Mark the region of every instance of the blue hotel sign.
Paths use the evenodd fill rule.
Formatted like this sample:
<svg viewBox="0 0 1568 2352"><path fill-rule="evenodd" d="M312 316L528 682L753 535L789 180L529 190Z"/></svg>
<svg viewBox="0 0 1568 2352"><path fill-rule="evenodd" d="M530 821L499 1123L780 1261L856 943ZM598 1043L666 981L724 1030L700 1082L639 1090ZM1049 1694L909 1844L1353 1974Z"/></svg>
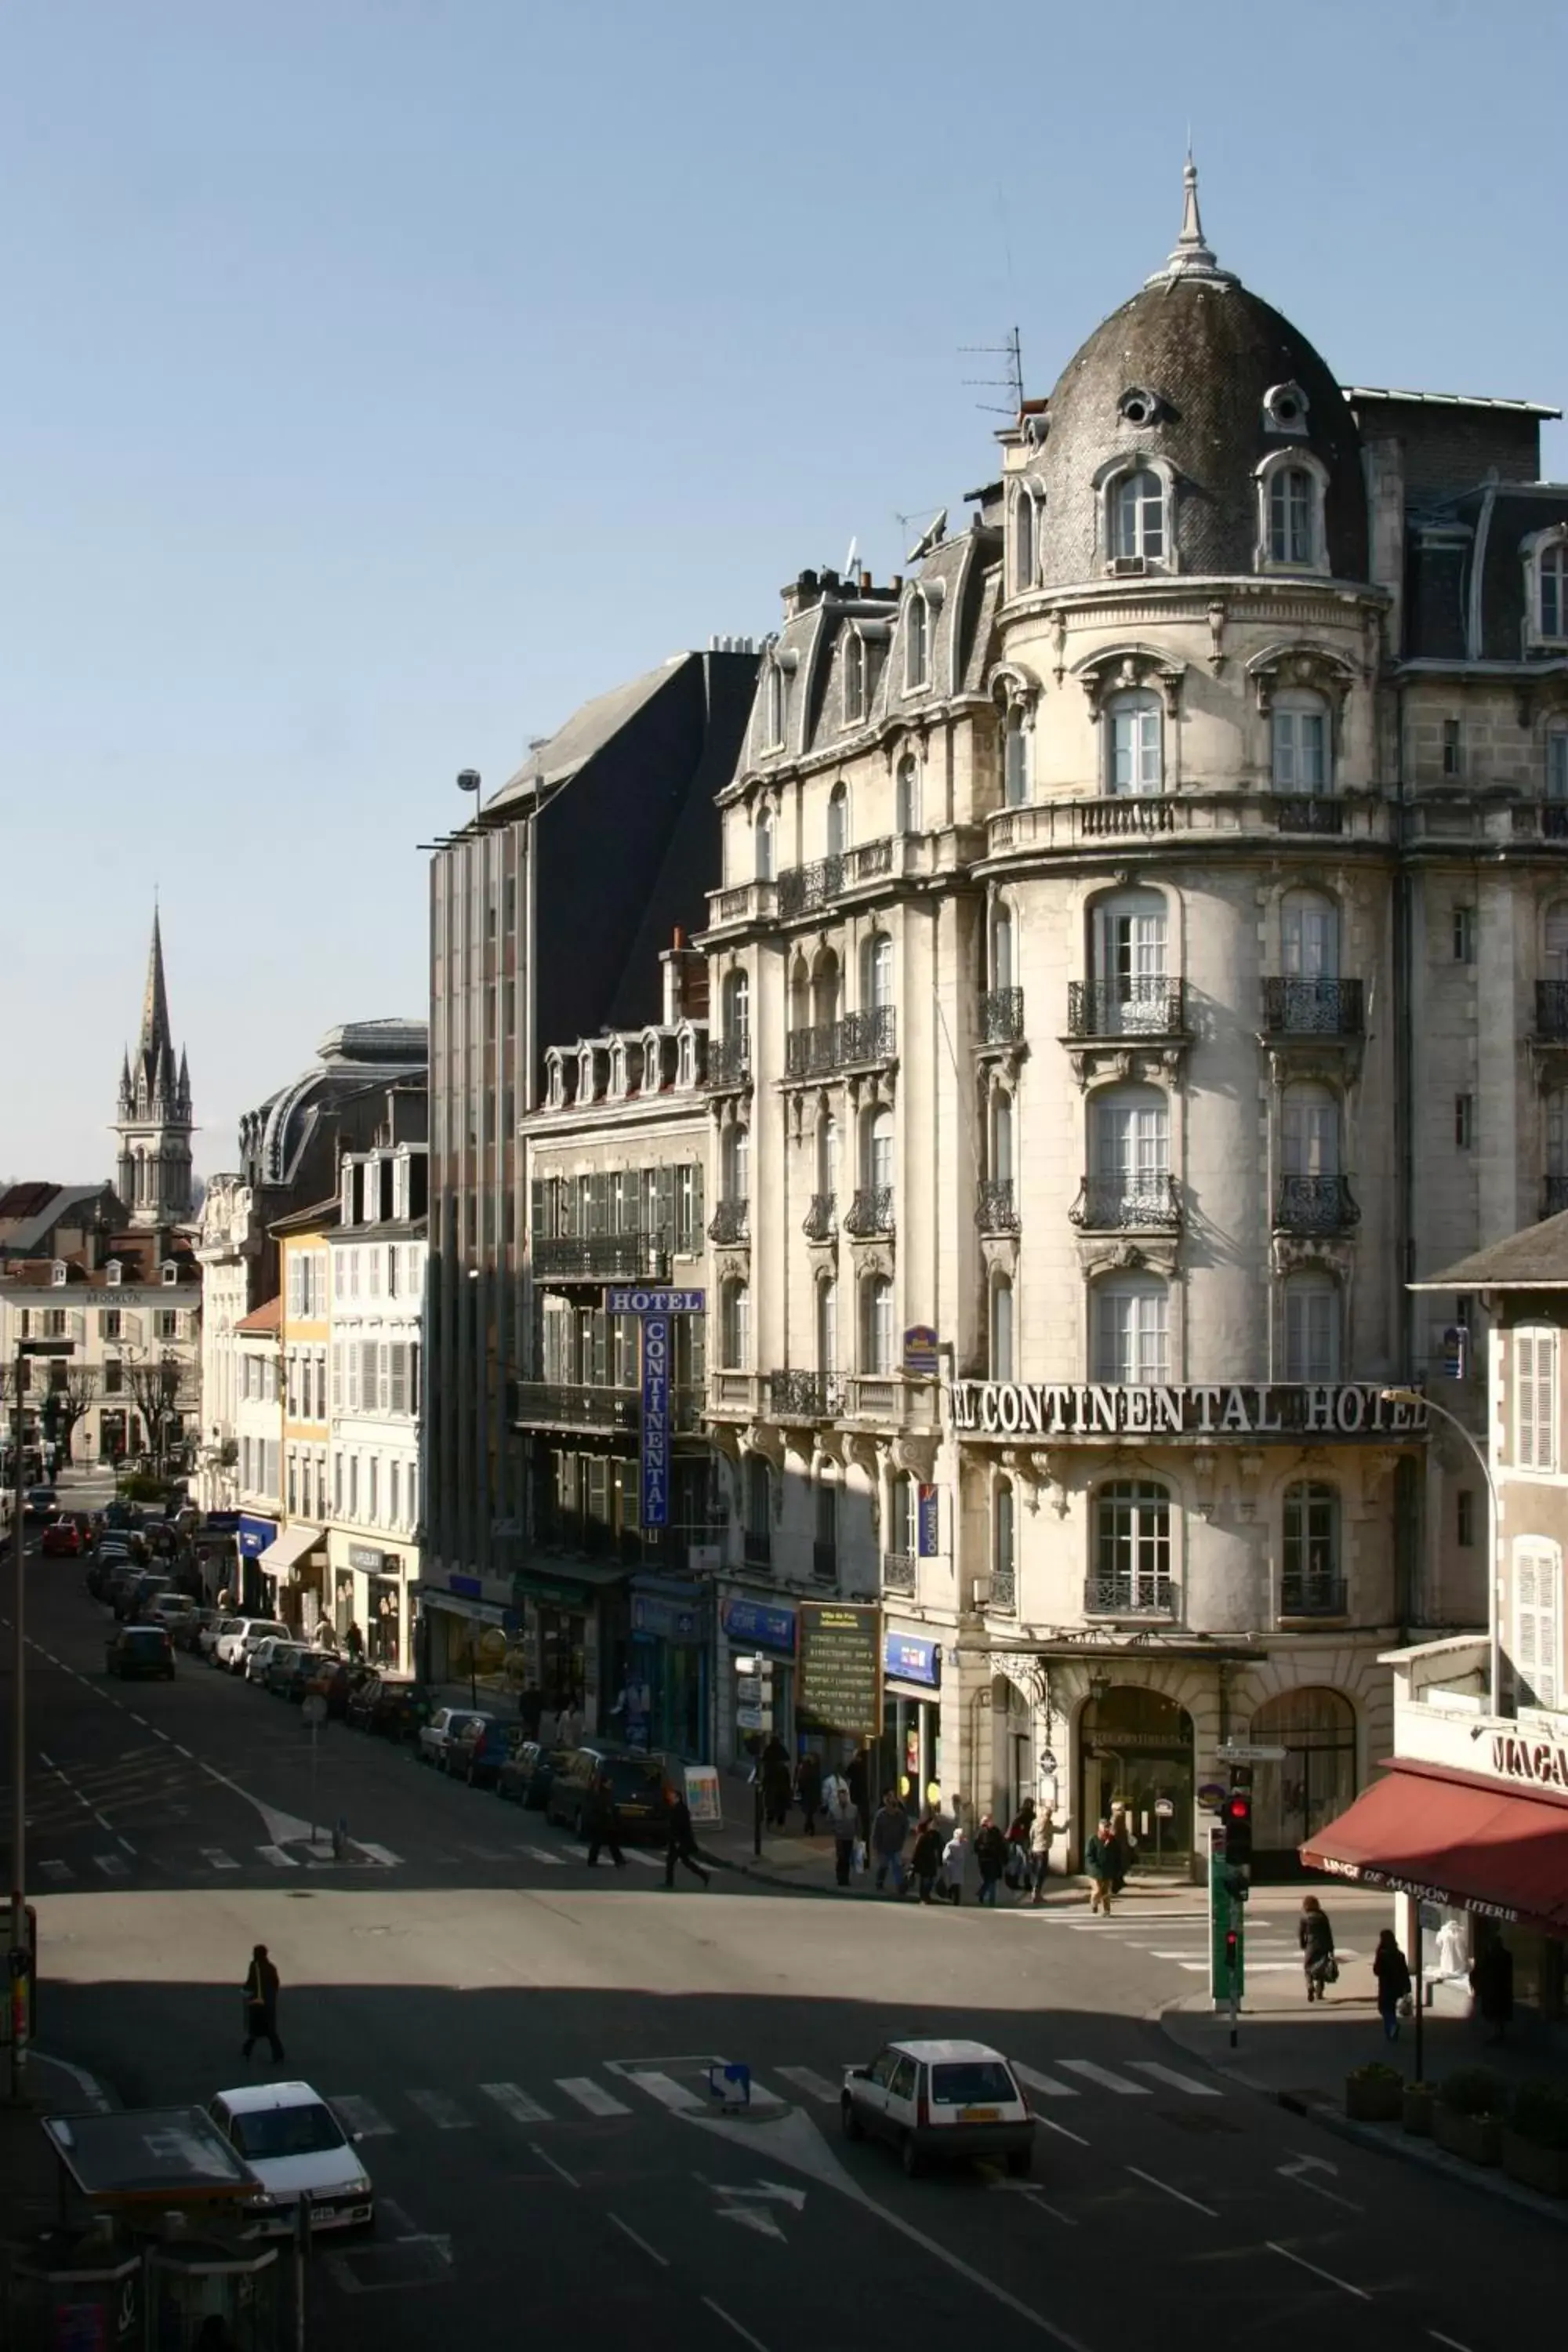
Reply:
<svg viewBox="0 0 1568 2352"><path fill-rule="evenodd" d="M605 1289L605 1307L608 1314L637 1316L641 1328L640 1524L646 1528L665 1528L669 1522L671 1418L669 1391L672 1317L705 1311L705 1292L700 1289L620 1286Z"/></svg>

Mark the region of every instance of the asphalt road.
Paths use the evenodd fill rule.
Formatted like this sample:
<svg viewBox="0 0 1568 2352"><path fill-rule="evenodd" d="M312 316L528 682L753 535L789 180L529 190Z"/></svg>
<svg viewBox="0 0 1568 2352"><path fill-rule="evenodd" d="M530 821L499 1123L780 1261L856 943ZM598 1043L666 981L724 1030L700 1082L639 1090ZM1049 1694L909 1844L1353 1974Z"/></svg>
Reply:
<svg viewBox="0 0 1568 2352"><path fill-rule="evenodd" d="M321 2340L400 2352L454 2338L707 2347L920 2352L978 2327L991 2347L1274 2346L1328 2329L1345 2352L1436 2345L1482 2352L1556 2318L1562 2234L1471 2190L1356 2149L1211 2075L1164 2041L1147 2011L1191 1985L1202 1927L1181 1916L1089 1936L1069 1917L935 1910L778 1892L733 1875L667 1893L651 1867L586 1873L580 1849L515 1810L419 1769L397 1750L332 1726L321 1735L318 1803L386 1857L355 1870L304 1864L285 1833L309 1812L309 1741L295 1710L183 1658L174 1685L110 1685L100 1671L106 1618L84 1594L79 1563L37 1561L29 1570L32 1884L40 1889L43 2046L104 2074L128 2103L201 2100L241 2079L238 1988L252 1943L267 1941L281 1970L286 2066L339 2101L376 2181L381 2215L374 2241L321 2246L313 2268L313 2314ZM1027 2067L1042 2141L1030 2183L978 2171L906 2181L887 2151L841 2139L835 2091L840 2070L896 2032L973 2032ZM713 2059L748 2062L762 2096L744 2118L714 2115L704 2086Z"/></svg>

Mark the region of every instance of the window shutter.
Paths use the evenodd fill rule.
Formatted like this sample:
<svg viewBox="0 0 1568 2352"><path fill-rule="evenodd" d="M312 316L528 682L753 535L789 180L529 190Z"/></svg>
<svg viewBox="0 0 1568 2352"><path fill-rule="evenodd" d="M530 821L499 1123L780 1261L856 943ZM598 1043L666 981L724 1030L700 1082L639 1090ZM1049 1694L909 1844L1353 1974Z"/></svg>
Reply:
<svg viewBox="0 0 1568 2352"><path fill-rule="evenodd" d="M655 1240L662 1249L673 1247L676 1224L676 1171L671 1166L662 1166L657 1170Z"/></svg>
<svg viewBox="0 0 1568 2352"><path fill-rule="evenodd" d="M589 1181L589 1232L591 1235L603 1235L608 1231L608 1179L606 1174L602 1171L591 1174Z"/></svg>
<svg viewBox="0 0 1568 2352"><path fill-rule="evenodd" d="M608 1377L608 1318L601 1311L595 1311L592 1318L592 1381L596 1386L604 1386Z"/></svg>
<svg viewBox="0 0 1568 2352"><path fill-rule="evenodd" d="M1514 1344L1515 1412L1515 1454L1518 1466L1534 1467L1535 1411L1535 1342L1533 1333L1516 1333Z"/></svg>
<svg viewBox="0 0 1568 2352"><path fill-rule="evenodd" d="M530 1191L530 1229L531 1241L536 1244L546 1234L546 1191L543 1180L535 1179L531 1181Z"/></svg>
<svg viewBox="0 0 1568 2352"><path fill-rule="evenodd" d="M700 1249L700 1237L704 1230L705 1219L704 1194L704 1171L700 1161L692 1164L691 1187L693 1205L693 1246Z"/></svg>
<svg viewBox="0 0 1568 2352"><path fill-rule="evenodd" d="M406 1398L407 1381L406 1364L407 1348L402 1343L392 1343L389 1351L391 1384L390 1391L390 1410L399 1415L405 1413L407 1409Z"/></svg>
<svg viewBox="0 0 1568 2352"><path fill-rule="evenodd" d="M341 1411L342 1400L342 1342L333 1342L331 1349L331 1408L334 1412Z"/></svg>
<svg viewBox="0 0 1568 2352"><path fill-rule="evenodd" d="M1535 1341L1535 1428L1534 1453L1535 1467L1545 1472L1554 1470L1556 1458L1556 1437L1557 1353L1555 1335L1538 1332Z"/></svg>
<svg viewBox="0 0 1568 2352"><path fill-rule="evenodd" d="M360 1342L362 1402L363 1411L368 1413L377 1411L377 1347L375 1341Z"/></svg>

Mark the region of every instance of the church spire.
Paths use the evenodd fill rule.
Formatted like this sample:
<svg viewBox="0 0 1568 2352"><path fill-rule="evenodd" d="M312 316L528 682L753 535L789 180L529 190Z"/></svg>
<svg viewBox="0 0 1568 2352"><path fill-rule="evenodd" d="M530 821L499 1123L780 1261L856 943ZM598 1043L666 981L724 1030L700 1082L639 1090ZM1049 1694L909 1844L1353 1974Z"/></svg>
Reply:
<svg viewBox="0 0 1568 2352"><path fill-rule="evenodd" d="M136 1225L176 1224L190 1214L192 1111L188 1067L183 1052L177 1055L171 1031L159 913L155 905L136 1055L123 1060L115 1127L119 1139L116 1189Z"/></svg>
<svg viewBox="0 0 1568 2352"><path fill-rule="evenodd" d="M1189 147L1183 173L1184 195L1182 226L1176 245L1168 257L1163 268L1145 282L1151 285L1191 278L1205 278L1222 283L1235 283L1232 274L1219 269L1215 253L1205 239L1199 203L1197 168Z"/></svg>
<svg viewBox="0 0 1568 2352"><path fill-rule="evenodd" d="M155 905L142 1018L139 1057L153 1067L162 1053L173 1056L161 937L160 914Z"/></svg>

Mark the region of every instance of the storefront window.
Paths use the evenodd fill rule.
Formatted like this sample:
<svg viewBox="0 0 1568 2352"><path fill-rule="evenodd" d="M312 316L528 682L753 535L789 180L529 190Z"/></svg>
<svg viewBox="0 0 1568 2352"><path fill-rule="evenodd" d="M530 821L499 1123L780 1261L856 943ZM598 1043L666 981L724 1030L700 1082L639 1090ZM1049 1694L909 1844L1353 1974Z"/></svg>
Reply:
<svg viewBox="0 0 1568 2352"><path fill-rule="evenodd" d="M1296 1847L1348 1809L1355 1794L1355 1718L1349 1701L1330 1687L1308 1687L1283 1693L1264 1703L1253 1715L1248 1737L1251 1744L1285 1746L1284 1762L1262 1763L1254 1768L1255 1852L1293 1858Z"/></svg>
<svg viewBox="0 0 1568 2352"><path fill-rule="evenodd" d="M1080 1718L1080 1796L1078 1819L1079 1844L1117 1805L1123 1806L1138 1844L1137 1865L1140 1869L1188 1868L1193 1850L1194 1791L1193 1730L1189 1715L1163 1695L1140 1685L1117 1685L1090 1698Z"/></svg>

